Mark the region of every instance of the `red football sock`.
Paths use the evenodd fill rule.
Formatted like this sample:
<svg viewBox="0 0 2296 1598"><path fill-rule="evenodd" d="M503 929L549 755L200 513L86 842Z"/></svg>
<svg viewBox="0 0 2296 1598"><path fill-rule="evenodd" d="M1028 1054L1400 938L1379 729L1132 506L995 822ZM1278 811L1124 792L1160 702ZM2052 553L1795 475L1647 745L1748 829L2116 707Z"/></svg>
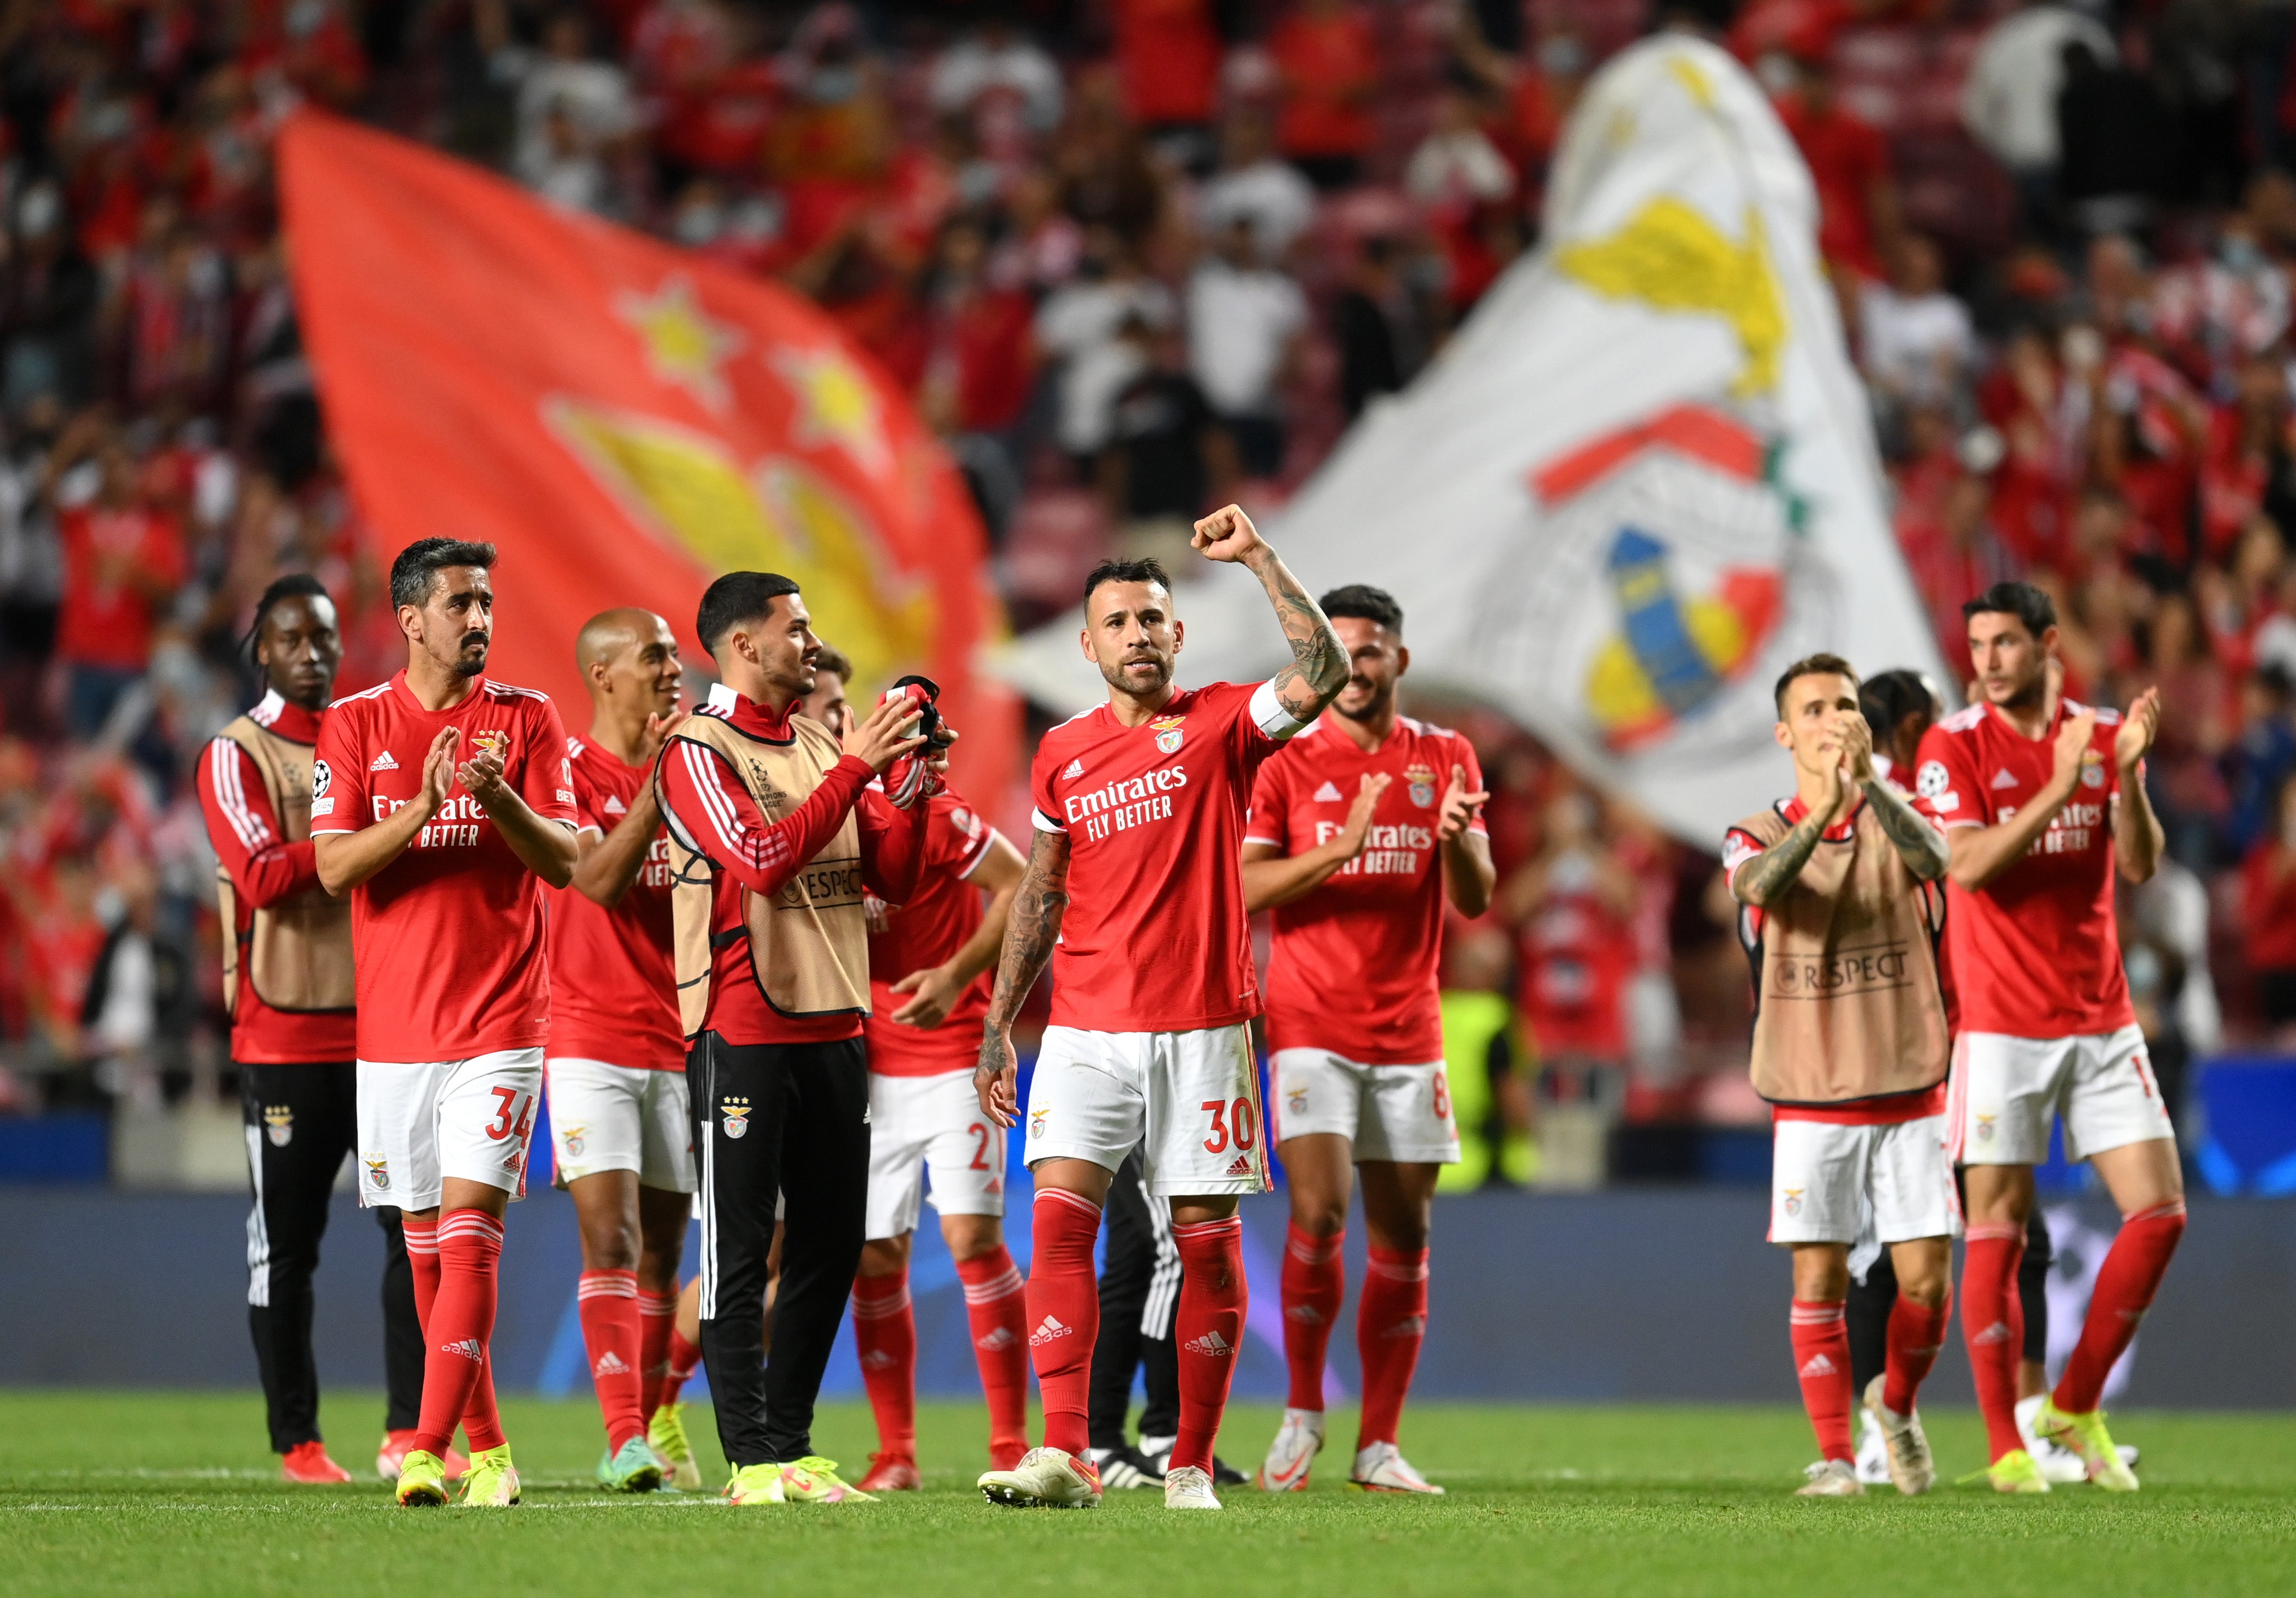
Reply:
<svg viewBox="0 0 2296 1598"><path fill-rule="evenodd" d="M438 1225L439 1283L430 1315L425 1320L426 1356L422 1398L415 1446L443 1458L459 1418L473 1452L501 1446L504 1442L488 1367L488 1347L495 1320L498 1291L497 1268L504 1237L503 1224L480 1209L464 1209L444 1213Z"/></svg>
<svg viewBox="0 0 2296 1598"><path fill-rule="evenodd" d="M884 1275L857 1275L852 1287L852 1321L858 1357L879 1434L880 1452L906 1459L914 1459L914 1387L916 1340L906 1266Z"/></svg>
<svg viewBox="0 0 2296 1598"><path fill-rule="evenodd" d="M1400 1414L1423 1341L1428 1302L1428 1250L1406 1252L1373 1247L1368 1251L1365 1274L1358 1305L1357 1340L1362 1374L1362 1397L1357 1451L1374 1443L1395 1443Z"/></svg>
<svg viewBox="0 0 2296 1598"><path fill-rule="evenodd" d="M1028 1360L1025 1284L1007 1250L1001 1243L982 1254L956 1262L967 1304L971 1333L989 1414L991 1455L1026 1446Z"/></svg>
<svg viewBox="0 0 2296 1598"><path fill-rule="evenodd" d="M1890 1411L1901 1416L1912 1413L1920 1385L1931 1371L1945 1340L1950 1311L1950 1296L1933 1309L1923 1307L1901 1292L1895 1302L1887 1327L1887 1348L1882 1402Z"/></svg>
<svg viewBox="0 0 2296 1598"><path fill-rule="evenodd" d="M618 1452L627 1441L644 1433L640 1316L638 1313L636 1277L633 1269L582 1272L578 1281L578 1311L611 1452Z"/></svg>
<svg viewBox="0 0 2296 1598"><path fill-rule="evenodd" d="M1810 1301L1793 1299L1791 1315L1792 1342L1805 1405L1824 1458L1855 1462L1850 1433L1851 1383L1844 1299Z"/></svg>
<svg viewBox="0 0 2296 1598"><path fill-rule="evenodd" d="M2099 1271L2079 1339L2053 1396L2056 1408L2067 1414L2086 1414L2098 1407L2107 1376L2132 1338L2152 1300L2185 1226L2185 1205L2178 1199L2126 1217Z"/></svg>
<svg viewBox="0 0 2296 1598"><path fill-rule="evenodd" d="M640 1322L640 1362L642 1376L642 1407L648 1421L663 1404L663 1389L670 1373L670 1344L674 1328L677 1293L674 1291L662 1296L640 1291L637 1301Z"/></svg>
<svg viewBox="0 0 2296 1598"><path fill-rule="evenodd" d="M440 1272L436 1220L423 1221L402 1214L402 1231L409 1257L419 1322L427 1330L439 1284Z"/></svg>
<svg viewBox="0 0 2296 1598"><path fill-rule="evenodd" d="M675 1327L674 1319L668 1336L668 1349L666 1372L662 1380L658 1407L676 1404L684 1384L701 1364L701 1351L699 1344L689 1340Z"/></svg>
<svg viewBox="0 0 2296 1598"><path fill-rule="evenodd" d="M1039 1187L1033 1201L1033 1258L1025 1294L1029 1353L1038 1382L1045 1420L1045 1445L1082 1457L1089 1445L1088 1408L1089 1366L1098 1329L1098 1299L1092 1253L1100 1226L1101 1210L1087 1200L1062 1189Z"/></svg>
<svg viewBox="0 0 2296 1598"><path fill-rule="evenodd" d="M1989 1458L1994 1462L2025 1446L2015 1421L2019 1370L2024 1338L2023 1309L2017 1285L2018 1266L2024 1249L2024 1225L2005 1223L1968 1226L1961 1288L1961 1316L1978 1400L1988 1434Z"/></svg>
<svg viewBox="0 0 2296 1598"><path fill-rule="evenodd" d="M1288 1407L1321 1413L1324 1405L1323 1381L1328 1343L1341 1306L1344 1291L1343 1231L1320 1238L1301 1229L1295 1222L1289 1226L1280 1282L1285 1356L1289 1372Z"/></svg>
<svg viewBox="0 0 2296 1598"><path fill-rule="evenodd" d="M1179 1419L1169 1468L1193 1466L1210 1471L1214 1446L1233 1377L1249 1295L1242 1259L1240 1216L1172 1227L1183 1277L1173 1333L1178 1346Z"/></svg>

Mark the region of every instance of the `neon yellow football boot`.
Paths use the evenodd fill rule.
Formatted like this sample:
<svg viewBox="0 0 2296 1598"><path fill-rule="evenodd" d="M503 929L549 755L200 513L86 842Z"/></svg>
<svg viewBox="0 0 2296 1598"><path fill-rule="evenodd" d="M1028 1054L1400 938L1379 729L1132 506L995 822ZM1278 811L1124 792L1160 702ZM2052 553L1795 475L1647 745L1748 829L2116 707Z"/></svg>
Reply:
<svg viewBox="0 0 2296 1598"><path fill-rule="evenodd" d="M648 1439L657 1455L668 1468L668 1484L680 1491L698 1490L701 1484L701 1474L682 1421L683 1402L663 1405L655 1411L649 1426Z"/></svg>
<svg viewBox="0 0 2296 1598"><path fill-rule="evenodd" d="M448 1500L442 1459L424 1450L409 1448L400 1461L396 1487L396 1500L401 1507L443 1506Z"/></svg>
<svg viewBox="0 0 2296 1598"><path fill-rule="evenodd" d="M2058 1409L2052 1397L2045 1397L2033 1420L2035 1435L2055 1442L2081 1458L2091 1483L2110 1491L2132 1492L2138 1490L2139 1481L2123 1459L2105 1426L2102 1409L2076 1415Z"/></svg>
<svg viewBox="0 0 2296 1598"><path fill-rule="evenodd" d="M470 1471L464 1475L459 1504L474 1507L507 1507L518 1504L521 1499L520 1479L512 1461L510 1447L506 1445L496 1448L472 1451Z"/></svg>
<svg viewBox="0 0 2296 1598"><path fill-rule="evenodd" d="M875 1496L845 1482L837 1474L837 1463L816 1455L781 1465L782 1489L784 1502L831 1504L877 1502Z"/></svg>
<svg viewBox="0 0 2296 1598"><path fill-rule="evenodd" d="M777 1463L759 1463L736 1469L729 1479L723 1495L728 1503L736 1506L778 1504L786 1502L783 1481L783 1466Z"/></svg>
<svg viewBox="0 0 2296 1598"><path fill-rule="evenodd" d="M2018 1495L2047 1493L2052 1487L2030 1454L2021 1447L2004 1455L1983 1470L1960 1479L1960 1484L1964 1485L1984 1479L1998 1493Z"/></svg>

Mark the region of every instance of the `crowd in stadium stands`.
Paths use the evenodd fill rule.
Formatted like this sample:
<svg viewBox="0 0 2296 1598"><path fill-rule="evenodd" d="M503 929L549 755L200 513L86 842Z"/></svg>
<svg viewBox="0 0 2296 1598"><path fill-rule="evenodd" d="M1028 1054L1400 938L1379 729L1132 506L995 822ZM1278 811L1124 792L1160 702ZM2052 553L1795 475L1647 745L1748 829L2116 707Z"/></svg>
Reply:
<svg viewBox="0 0 2296 1598"><path fill-rule="evenodd" d="M1753 69L1811 164L1845 330L1870 386L1904 553L1948 661L1960 660L1958 601L2003 575L2027 575L2057 596L2070 692L2116 705L2157 680L2169 706L2151 779L2177 865L2128 906L2123 926L2156 1050L2296 1025L2296 561L2292 274L2296 274L2296 13L2285 5L2013 9L1962 0L1755 0L1733 16L1662 15L1644 0L1040 0L772 6L710 0L10 0L0 11L0 1109L97 1093L144 1102L217 1083L218 959L188 758L250 694L236 647L255 594L282 569L317 571L344 607L348 692L386 676L398 654L373 541L333 458L299 343L270 176L273 138L299 104L348 112L496 167L553 203L644 228L815 298L907 387L968 474L1017 624L1054 615L1102 554L1169 553L1208 504L1279 505L1365 406L1408 382L1536 234L1546 166L1580 86L1605 57L1652 26L1705 25ZM1605 1095L1636 1117L1754 1117L1742 1077L1685 1068L1742 1051L1746 984L1710 859L1677 846L1485 713L1458 709L1485 750L1502 890L1494 924L1456 940L1477 973L1504 970L1559 1093Z"/></svg>

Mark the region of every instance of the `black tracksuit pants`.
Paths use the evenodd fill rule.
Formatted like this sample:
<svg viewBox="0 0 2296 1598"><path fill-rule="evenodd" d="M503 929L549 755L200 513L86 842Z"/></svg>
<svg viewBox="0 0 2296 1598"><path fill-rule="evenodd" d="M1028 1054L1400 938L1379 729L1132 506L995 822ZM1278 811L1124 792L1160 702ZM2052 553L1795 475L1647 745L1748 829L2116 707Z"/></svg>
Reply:
<svg viewBox="0 0 2296 1598"><path fill-rule="evenodd" d="M356 1143L356 1079L353 1061L238 1065L253 1200L248 1222L249 1322L266 1398L271 1447L280 1454L319 1438L317 1380L313 1346L314 1282L336 1177ZM398 1210L376 1211L388 1240L382 1297L389 1430L413 1429L419 1418L424 1348Z"/></svg>
<svg viewBox="0 0 2296 1598"><path fill-rule="evenodd" d="M1091 1366L1088 1407L1090 1445L1096 1448L1123 1447L1136 1369L1142 1371L1146 1397L1139 1430L1141 1437L1172 1437L1178 1423L1177 1349L1172 1329L1180 1282L1179 1258L1170 1229L1168 1203L1148 1193L1141 1152L1135 1149L1111 1183L1105 1210L1108 1231L1103 1269L1099 1286L1100 1326Z"/></svg>
<svg viewBox="0 0 2296 1598"><path fill-rule="evenodd" d="M686 1069L701 1195L701 1340L724 1454L733 1467L792 1461L811 1455L810 1426L824 1372L849 1295L864 1241L870 1139L865 1052L861 1038L821 1044L735 1045L705 1031L689 1049ZM785 1200L784 1236L770 1358L765 1352L761 1314L778 1195Z"/></svg>

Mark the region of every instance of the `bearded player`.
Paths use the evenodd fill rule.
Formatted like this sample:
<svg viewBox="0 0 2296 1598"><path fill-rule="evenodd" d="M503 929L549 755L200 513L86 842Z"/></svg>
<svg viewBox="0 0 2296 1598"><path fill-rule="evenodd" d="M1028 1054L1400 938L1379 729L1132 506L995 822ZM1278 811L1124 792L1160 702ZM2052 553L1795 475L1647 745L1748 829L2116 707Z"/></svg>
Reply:
<svg viewBox="0 0 2296 1598"><path fill-rule="evenodd" d="M577 635L575 659L593 705L587 735L569 741L579 856L569 889L553 896L549 945L553 1006L546 1076L556 1176L574 1201L583 1253L577 1307L608 1439L596 1477L614 1491L649 1492L671 1471L699 1485L676 1408L660 1411L694 1176L672 952L668 847L651 777L654 763L679 715L680 663L675 637L664 619L644 610L614 609L590 619Z"/></svg>
<svg viewBox="0 0 2296 1598"><path fill-rule="evenodd" d="M871 1151L865 1242L851 1298L857 1349L880 1438L861 1490L871 1493L919 1489L914 1437L916 1333L907 1281L912 1243L929 1173L931 1201L964 1290L972 1344L989 1410L991 1464L1009 1468L1026 1452L1027 1362L1022 1279L1003 1242L1005 1139L980 1112L970 1082L990 996L989 977L1025 862L1010 842L962 798L946 791L922 802L922 859L916 889L899 906L865 896L873 1005L864 1027L868 1053ZM853 668L840 652L824 645L802 711L841 736L852 723L847 692Z"/></svg>
<svg viewBox="0 0 2296 1598"><path fill-rule="evenodd" d="M1488 908L1496 874L1479 810L1485 799L1476 753L1462 735L1399 715L1397 688L1409 664L1400 606L1380 589L1353 585L1324 594L1321 606L1349 656L1351 677L1325 716L1259 769L1242 860L1247 911L1275 909L1265 1014L1279 1152L1291 1190L1291 1222L1281 1283L1291 1395L1257 1483L1267 1491L1302 1490L1324 1438L1323 1379L1325 1352L1344 1291L1343 1237L1355 1171L1360 1170L1369 1250L1357 1326L1364 1397L1349 1484L1367 1490L1438 1493L1398 1451L1398 1420L1425 1332L1431 1201L1441 1167L1461 1157L1445 1070L1438 976L1445 901L1469 918Z"/></svg>
<svg viewBox="0 0 2296 1598"><path fill-rule="evenodd" d="M1236 505L1196 522L1193 546L1213 561L1245 564L1261 581L1293 652L1294 661L1265 683L1177 689L1172 676L1185 635L1164 572L1153 561L1105 562L1086 578L1081 647L1109 684L1108 702L1052 730L1040 743L1032 771L1035 839L1008 928L975 1076L980 1106L1001 1127L1019 1119L1010 1030L1014 1013L1058 946L1052 1015L1032 1079L1026 1143L1037 1184L1026 1315L1046 1417L1045 1445L980 1481L990 1501L1017 1506L1094 1507L1102 1489L1088 1458L1088 1371L1099 1319L1093 1250L1111 1176L1142 1139L1150 1189L1170 1201L1183 1275L1177 1320L1181 1397L1179 1429L1164 1481L1167 1508L1215 1509L1212 1448L1232 1379L1246 1300L1236 1198L1267 1188L1263 1119L1248 1020L1259 1008L1239 865L1250 783L1260 764L1322 713L1348 681L1347 656L1328 620Z"/></svg>
<svg viewBox="0 0 2296 1598"><path fill-rule="evenodd" d="M1942 1344L1948 1312L1955 1194L1944 1133L1949 1033L1935 947L1942 906L1933 888L1949 862L1946 840L1878 771L1854 672L1840 657L1820 653L1791 665L1775 684L1776 740L1794 760L1796 794L1730 828L1723 855L1756 985L1752 1084L1775 1107L1774 1196L1769 1241L1792 1250L1792 1342L1803 1397L1822 1451L1800 1494L1835 1497L1863 1494L1851 1444L1852 1376L1846 1311L1849 1253L1867 1216L1894 1266L1899 1291L1890 1323L1886 1368L1864 1392L1863 1404L1887 1441L1890 1479L1906 1495L1930 1491L1935 1471L1914 1400Z"/></svg>
<svg viewBox="0 0 2296 1598"><path fill-rule="evenodd" d="M2089 1162L2120 1209L2124 1222L2100 1269L2079 1342L2032 1429L2079 1454L2095 1484L2133 1492L2139 1483L2110 1438L2099 1407L2105 1379L2151 1303L2186 1223L2174 1132L2136 1022L2118 946L2113 875L2144 882L2158 866L2164 833L2143 789L2143 763L2160 719L2157 689L2140 693L2125 715L2078 704L2053 688L2047 666L2059 643L2054 602L2036 587L2014 582L1997 585L1963 606L1979 702L1936 725L1923 739L1915 785L1919 805L1944 828L1951 847L1948 937L1960 1012L1949 1131L1965 1176L1968 1242L1963 1274L1963 1322L1989 1446L1991 1484L2001 1492L2043 1493L2049 1486L2019 1435L2016 1413L2022 1331L2016 1276L2034 1196L2031 1168L2048 1158L2052 1119L2062 1119L2067 1159Z"/></svg>
<svg viewBox="0 0 2296 1598"><path fill-rule="evenodd" d="M551 1017L542 885L564 888L578 859L564 729L547 695L486 678L494 606L492 545L430 537L408 545L393 562L390 586L408 663L385 684L336 702L321 725L314 769L312 831L318 878L332 896L352 896L357 1006L357 1114L363 1203L401 1207L427 1347L419 1432L402 1463L396 1494L401 1505L444 1504L444 1453L459 1420L472 1448L461 1502L500 1507L519 1502L519 1481L496 1412L488 1360L505 1207L524 1192L530 1134Z"/></svg>

